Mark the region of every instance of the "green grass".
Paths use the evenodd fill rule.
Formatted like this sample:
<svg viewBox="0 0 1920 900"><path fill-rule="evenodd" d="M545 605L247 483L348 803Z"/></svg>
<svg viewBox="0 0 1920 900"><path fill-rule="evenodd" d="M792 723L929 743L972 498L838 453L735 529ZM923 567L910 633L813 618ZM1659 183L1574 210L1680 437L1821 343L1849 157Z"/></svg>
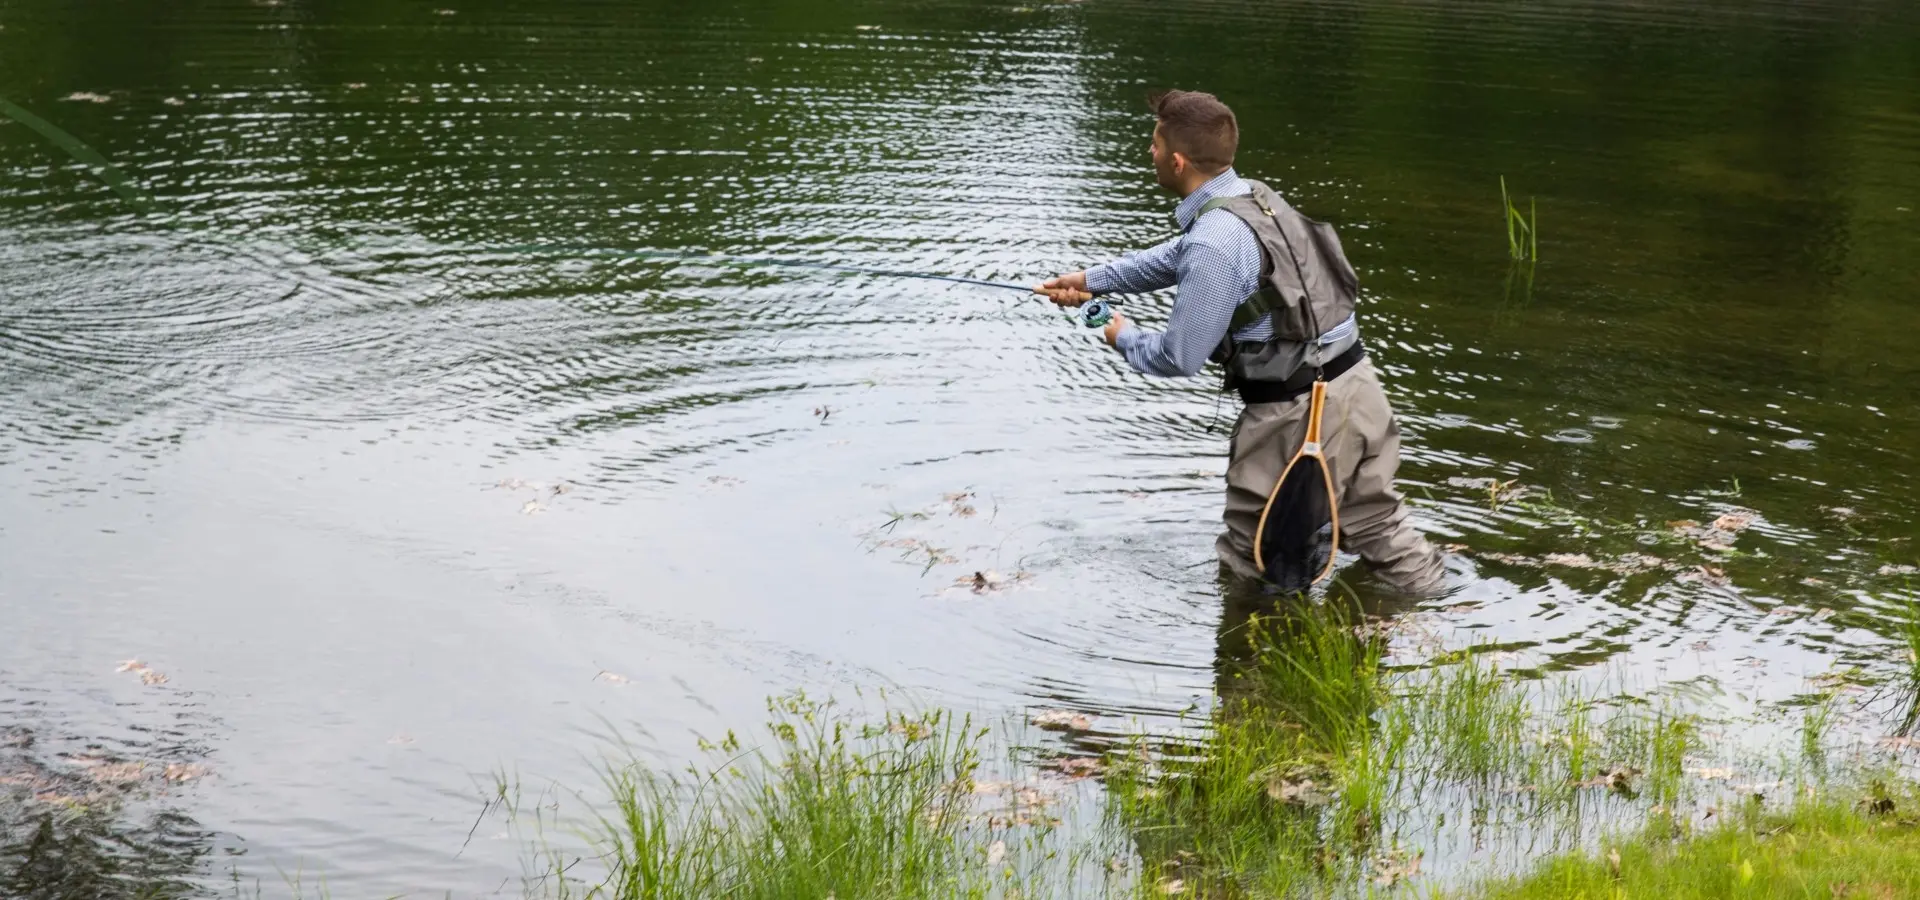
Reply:
<svg viewBox="0 0 1920 900"><path fill-rule="evenodd" d="M1510 255L1514 261L1538 260L1537 231L1537 203L1530 199L1529 213L1523 214L1516 208L1502 176L1500 182Z"/></svg>
<svg viewBox="0 0 1920 900"><path fill-rule="evenodd" d="M1897 810L1915 810L1912 794L1894 801L1895 814L1876 814L1863 807L1872 799L1840 797L1804 801L1783 812L1767 813L1752 808L1731 817L1735 820L1686 840L1670 841L1656 834L1609 843L1605 850L1564 856L1543 863L1527 875L1451 892L1444 896L1485 900L1689 900L1693 898L1904 898L1920 896L1920 826Z"/></svg>
<svg viewBox="0 0 1920 900"><path fill-rule="evenodd" d="M583 832L589 852L582 858L546 843L544 873L532 888L541 897L640 900L820 898L979 898L1037 894L1041 874L1032 861L1061 861L1051 848L1052 821L1044 797L1016 789L980 791L975 779L987 730L938 710L915 715L889 712L877 721L865 721L824 702L793 694L770 701L771 722L753 744L732 733L708 746L709 764L670 778L632 761L606 769L607 810Z"/></svg>

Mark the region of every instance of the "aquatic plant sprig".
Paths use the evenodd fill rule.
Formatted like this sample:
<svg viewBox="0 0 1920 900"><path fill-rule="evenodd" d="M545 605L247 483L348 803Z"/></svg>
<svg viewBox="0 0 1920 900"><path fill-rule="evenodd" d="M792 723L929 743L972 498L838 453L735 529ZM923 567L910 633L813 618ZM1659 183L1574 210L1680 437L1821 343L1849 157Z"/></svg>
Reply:
<svg viewBox="0 0 1920 900"><path fill-rule="evenodd" d="M1515 261L1538 261L1537 199L1530 198L1528 213L1522 214L1514 204L1503 176L1501 176L1500 183L1510 256Z"/></svg>

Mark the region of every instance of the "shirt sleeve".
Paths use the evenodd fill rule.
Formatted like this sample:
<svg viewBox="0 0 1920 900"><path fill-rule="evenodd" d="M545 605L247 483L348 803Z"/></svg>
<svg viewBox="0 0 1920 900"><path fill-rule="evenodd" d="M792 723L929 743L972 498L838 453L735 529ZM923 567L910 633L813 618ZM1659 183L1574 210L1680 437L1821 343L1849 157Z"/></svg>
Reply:
<svg viewBox="0 0 1920 900"><path fill-rule="evenodd" d="M1088 291L1095 294L1118 292L1134 293L1164 289L1174 285L1178 276L1176 268L1180 253L1181 238L1176 237L1151 248L1087 270L1086 274Z"/></svg>
<svg viewBox="0 0 1920 900"><path fill-rule="evenodd" d="M1135 370L1145 374L1171 377L1192 375L1201 371L1213 351L1227 335L1234 310L1245 297L1228 256L1217 247L1198 243L1188 246L1179 259L1176 273L1178 289L1165 333L1152 333L1130 326L1121 331L1114 344Z"/></svg>

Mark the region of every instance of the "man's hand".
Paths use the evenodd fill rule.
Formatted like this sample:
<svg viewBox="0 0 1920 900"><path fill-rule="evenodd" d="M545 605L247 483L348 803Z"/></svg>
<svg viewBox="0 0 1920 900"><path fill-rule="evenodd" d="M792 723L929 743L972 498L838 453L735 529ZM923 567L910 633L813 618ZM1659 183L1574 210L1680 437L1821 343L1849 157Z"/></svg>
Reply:
<svg viewBox="0 0 1920 900"><path fill-rule="evenodd" d="M1034 293L1045 295L1058 306L1077 307L1092 299L1093 295L1087 291L1085 271L1076 271L1053 278L1034 288Z"/></svg>
<svg viewBox="0 0 1920 900"><path fill-rule="evenodd" d="M1111 321L1105 326L1104 337L1107 344L1111 347L1117 347L1117 337L1130 323L1122 314L1117 311L1113 313Z"/></svg>

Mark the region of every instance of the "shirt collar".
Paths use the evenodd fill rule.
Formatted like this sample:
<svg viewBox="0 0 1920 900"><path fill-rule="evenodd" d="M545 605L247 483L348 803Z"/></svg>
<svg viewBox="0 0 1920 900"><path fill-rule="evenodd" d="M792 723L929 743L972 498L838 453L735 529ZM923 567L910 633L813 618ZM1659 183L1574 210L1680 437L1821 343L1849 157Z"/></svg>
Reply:
<svg viewBox="0 0 1920 900"><path fill-rule="evenodd" d="M1203 206L1209 201L1217 197L1246 195L1251 193L1251 187L1230 167L1205 183L1177 205L1174 214L1179 228L1184 231L1191 227Z"/></svg>

